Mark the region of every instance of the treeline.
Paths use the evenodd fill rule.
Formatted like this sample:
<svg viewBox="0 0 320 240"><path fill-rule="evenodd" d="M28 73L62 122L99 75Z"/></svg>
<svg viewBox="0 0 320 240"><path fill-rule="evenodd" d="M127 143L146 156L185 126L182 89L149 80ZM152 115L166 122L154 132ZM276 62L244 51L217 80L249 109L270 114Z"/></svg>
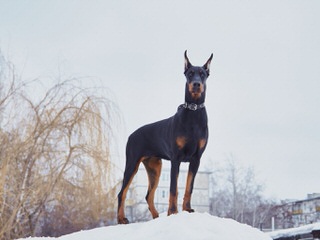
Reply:
<svg viewBox="0 0 320 240"><path fill-rule="evenodd" d="M110 120L115 111L111 102L100 94L98 89L93 89L80 88L77 79L62 80L58 79L56 84L44 92L36 89L42 85L40 80L29 82L22 81L15 73L14 66L0 54L0 239L12 239L30 236L57 236L82 229L87 229L107 224L114 219L114 214L116 194L113 166L109 156L109 144L111 136L111 127Z"/></svg>
<svg viewBox="0 0 320 240"><path fill-rule="evenodd" d="M225 165L221 167L211 166L214 171L211 177L211 196L210 213L215 216L231 218L239 222L247 224L257 228L271 228L271 218L276 215L275 208L277 204L274 200L266 198L263 195L264 186L256 177L254 168L240 165L232 153L225 159Z"/></svg>

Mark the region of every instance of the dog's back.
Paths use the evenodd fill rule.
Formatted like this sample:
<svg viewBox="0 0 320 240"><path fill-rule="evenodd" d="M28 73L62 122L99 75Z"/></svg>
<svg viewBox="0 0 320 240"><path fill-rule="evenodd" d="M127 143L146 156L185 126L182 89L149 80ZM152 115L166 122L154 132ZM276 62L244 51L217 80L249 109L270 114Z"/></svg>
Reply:
<svg viewBox="0 0 320 240"><path fill-rule="evenodd" d="M149 124L148 124L138 129L129 136L126 149L126 157L127 161L138 160L142 157L153 156L159 157L163 159L170 160L172 155L170 139L172 135L172 127L173 117Z"/></svg>

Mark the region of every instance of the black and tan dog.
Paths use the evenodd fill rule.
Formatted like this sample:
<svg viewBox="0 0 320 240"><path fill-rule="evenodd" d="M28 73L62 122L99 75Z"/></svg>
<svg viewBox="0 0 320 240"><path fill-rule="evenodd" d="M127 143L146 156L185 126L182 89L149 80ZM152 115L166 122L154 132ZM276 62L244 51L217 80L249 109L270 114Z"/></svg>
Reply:
<svg viewBox="0 0 320 240"><path fill-rule="evenodd" d="M140 162L144 164L148 175L149 183L146 199L153 218L157 218L159 215L154 205L154 197L161 173L162 159L171 160L171 176L168 215L177 213L177 184L179 169L181 162L190 162L189 167L183 204L183 210L190 212L194 211L191 207L191 196L195 177L199 167L201 157L206 147L208 136L207 119L207 115L204 104L206 91L206 81L209 75L209 69L213 54L202 67L192 66L187 56L187 51L185 51L185 69L184 73L186 78L185 97L185 103L179 106L177 113L173 116L167 119L143 126L130 135L127 143L126 152L126 165L122 187L118 197L118 223L123 224L130 223L125 216L125 200L127 191L132 180L138 169Z"/></svg>

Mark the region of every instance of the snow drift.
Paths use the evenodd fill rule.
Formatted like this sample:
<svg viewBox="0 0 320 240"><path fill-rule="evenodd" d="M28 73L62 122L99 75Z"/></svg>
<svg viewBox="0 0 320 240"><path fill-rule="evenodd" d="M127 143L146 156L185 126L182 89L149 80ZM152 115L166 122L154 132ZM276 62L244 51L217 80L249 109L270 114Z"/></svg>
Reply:
<svg viewBox="0 0 320 240"><path fill-rule="evenodd" d="M62 240L114 240L118 239L133 240L140 240L144 239L161 240L181 239L186 240L210 240L214 239L225 240L271 240L272 238L260 231L247 225L239 223L233 220L215 217L205 213L191 213L183 212L176 215L172 215L168 217L161 217L157 219L142 223L135 223L127 225L119 225L99 228L91 230L79 232L59 237ZM28 238L32 240L49 239L51 238Z"/></svg>

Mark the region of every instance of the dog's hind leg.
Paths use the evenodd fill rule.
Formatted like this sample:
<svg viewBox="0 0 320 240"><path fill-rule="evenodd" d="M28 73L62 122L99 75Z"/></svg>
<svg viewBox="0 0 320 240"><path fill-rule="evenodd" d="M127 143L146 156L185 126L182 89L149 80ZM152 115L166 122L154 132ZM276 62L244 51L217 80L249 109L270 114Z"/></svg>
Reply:
<svg viewBox="0 0 320 240"><path fill-rule="evenodd" d="M151 157L144 160L143 163L146 169L148 176L149 182L148 191L146 196L146 200L148 204L150 212L151 212L153 218L155 218L159 217L159 215L154 205L154 197L156 189L158 185L161 172L162 162L161 158Z"/></svg>
<svg viewBox="0 0 320 240"><path fill-rule="evenodd" d="M127 161L126 165L126 169L125 169L123 182L122 187L118 195L118 223L121 224L128 224L129 222L127 218L125 216L125 203L126 195L133 178L137 172L140 164L140 162L144 160L144 158L139 159L141 160L134 162L136 163L131 164Z"/></svg>

